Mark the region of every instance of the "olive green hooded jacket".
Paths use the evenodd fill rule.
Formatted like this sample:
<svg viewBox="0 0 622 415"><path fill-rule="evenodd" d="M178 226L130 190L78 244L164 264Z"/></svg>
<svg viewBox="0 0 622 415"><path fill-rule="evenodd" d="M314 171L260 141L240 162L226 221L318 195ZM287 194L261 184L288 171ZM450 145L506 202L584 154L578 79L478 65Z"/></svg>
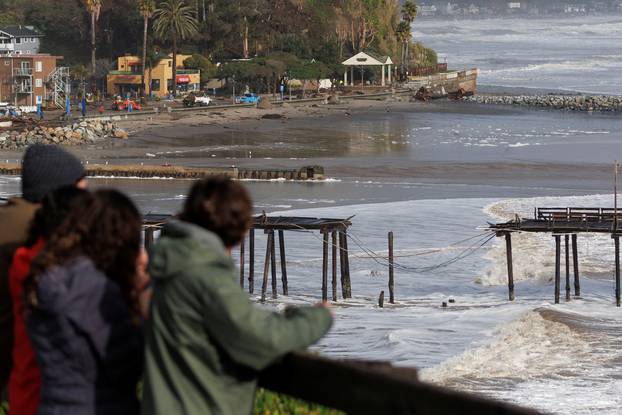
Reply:
<svg viewBox="0 0 622 415"><path fill-rule="evenodd" d="M321 307L302 307L280 314L255 307L236 282L236 270L221 241L215 234L190 223L174 221L165 226L160 239L151 252L149 270L154 283L150 314L146 326L146 356L142 414L147 415L168 415L247 414L251 413L258 372L265 368L286 353L309 346L321 338L330 328L332 319L329 311Z"/></svg>

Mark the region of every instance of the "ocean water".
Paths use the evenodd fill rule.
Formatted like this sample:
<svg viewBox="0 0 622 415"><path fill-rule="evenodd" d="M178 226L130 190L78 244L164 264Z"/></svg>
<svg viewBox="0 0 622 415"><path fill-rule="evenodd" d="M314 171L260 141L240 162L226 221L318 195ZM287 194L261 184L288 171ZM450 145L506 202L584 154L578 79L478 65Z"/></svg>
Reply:
<svg viewBox="0 0 622 415"><path fill-rule="evenodd" d="M441 62L446 59L451 68L481 68L479 83L487 85L557 89L603 94L622 95L622 78L613 75L622 70L622 55L619 46L622 36L622 16L581 16L569 18L540 18L534 17L527 19L497 18L493 19L444 21L434 20L416 21L413 26L414 38L437 50Z"/></svg>

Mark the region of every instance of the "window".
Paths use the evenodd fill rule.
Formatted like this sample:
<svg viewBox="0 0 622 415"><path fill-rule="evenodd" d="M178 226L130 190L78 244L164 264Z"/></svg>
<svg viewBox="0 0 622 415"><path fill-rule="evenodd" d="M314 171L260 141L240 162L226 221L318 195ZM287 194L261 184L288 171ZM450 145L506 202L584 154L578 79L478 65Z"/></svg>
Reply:
<svg viewBox="0 0 622 415"><path fill-rule="evenodd" d="M31 43L35 43L35 38L33 37L31 37L30 40Z"/></svg>
<svg viewBox="0 0 622 415"><path fill-rule="evenodd" d="M40 61L36 61L35 64L35 71L38 72L42 72L42 62Z"/></svg>
<svg viewBox="0 0 622 415"><path fill-rule="evenodd" d="M21 38L15 38L15 43L17 44L21 44Z"/></svg>
<svg viewBox="0 0 622 415"><path fill-rule="evenodd" d="M168 61L168 67L172 67L172 61Z"/></svg>
<svg viewBox="0 0 622 415"><path fill-rule="evenodd" d="M4 63L5 66L9 66L11 61L9 60L5 60Z"/></svg>
<svg viewBox="0 0 622 415"><path fill-rule="evenodd" d="M153 91L160 91L160 80L158 79L153 79L151 82L151 86L150 90Z"/></svg>
<svg viewBox="0 0 622 415"><path fill-rule="evenodd" d="M36 78L35 81L35 87L40 88L43 86L42 81L42 79L40 78Z"/></svg>

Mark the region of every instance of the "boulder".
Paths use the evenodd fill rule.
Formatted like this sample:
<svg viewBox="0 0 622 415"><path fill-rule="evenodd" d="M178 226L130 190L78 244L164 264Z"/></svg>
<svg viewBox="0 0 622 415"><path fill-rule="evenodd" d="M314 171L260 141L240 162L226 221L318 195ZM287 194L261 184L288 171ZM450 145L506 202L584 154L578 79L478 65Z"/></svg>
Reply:
<svg viewBox="0 0 622 415"><path fill-rule="evenodd" d="M128 138L128 134L125 130L118 128L114 130L113 134L115 138L120 139L126 139Z"/></svg>
<svg viewBox="0 0 622 415"><path fill-rule="evenodd" d="M273 107L272 103L267 99L263 98L257 103L257 108L260 109L272 109Z"/></svg>

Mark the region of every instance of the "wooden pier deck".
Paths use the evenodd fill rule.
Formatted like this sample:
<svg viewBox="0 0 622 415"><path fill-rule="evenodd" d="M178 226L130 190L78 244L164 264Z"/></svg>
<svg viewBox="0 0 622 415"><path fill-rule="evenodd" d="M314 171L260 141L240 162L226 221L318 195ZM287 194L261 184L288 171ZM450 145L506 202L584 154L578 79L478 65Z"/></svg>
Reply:
<svg viewBox="0 0 622 415"><path fill-rule="evenodd" d="M534 218L522 218L517 216L514 220L503 223L489 224L489 229L495 231L498 237L505 237L506 245L509 300L513 301L515 297L514 292L512 250L512 232L550 233L555 241L555 303L559 303L560 297L562 235L564 239L565 267L565 296L567 301L571 299L570 264L570 240L572 244L572 257L574 280L574 296L580 296L580 286L579 263L577 244L578 234L585 233L599 233L610 234L613 240L615 260L615 278L616 286L615 293L616 305L620 307L621 282L620 277L620 239L622 232L620 225L622 213L616 209L610 208L578 207L551 207L534 209Z"/></svg>

